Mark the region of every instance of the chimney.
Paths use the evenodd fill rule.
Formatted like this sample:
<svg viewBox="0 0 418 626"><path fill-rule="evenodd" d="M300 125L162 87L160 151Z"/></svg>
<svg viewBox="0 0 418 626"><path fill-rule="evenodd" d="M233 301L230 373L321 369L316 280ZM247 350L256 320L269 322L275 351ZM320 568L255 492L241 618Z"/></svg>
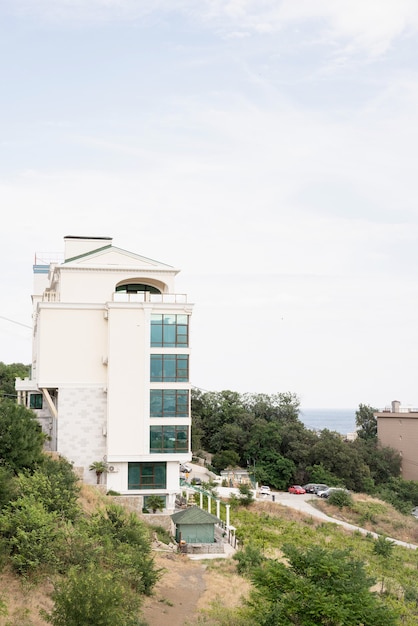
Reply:
<svg viewBox="0 0 418 626"><path fill-rule="evenodd" d="M395 413L399 413L400 411L400 402L398 401L392 401L392 412Z"/></svg>

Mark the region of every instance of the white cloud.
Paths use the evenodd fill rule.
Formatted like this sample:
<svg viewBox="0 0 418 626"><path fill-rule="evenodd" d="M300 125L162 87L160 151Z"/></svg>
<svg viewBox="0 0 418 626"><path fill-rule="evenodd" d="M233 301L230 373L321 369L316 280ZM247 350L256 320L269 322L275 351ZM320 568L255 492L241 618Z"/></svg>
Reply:
<svg viewBox="0 0 418 626"><path fill-rule="evenodd" d="M418 6L414 0L353 0L300 0L296 3L292 0L284 0L281 4L277 14L280 21L289 22L297 22L309 19L322 20L326 26L328 38L342 39L347 42L347 52L362 51L375 55L383 54L395 39L401 35L416 32L418 28Z"/></svg>
<svg viewBox="0 0 418 626"><path fill-rule="evenodd" d="M267 33L278 32L312 22L322 35L322 40L334 44L341 54L364 53L373 57L385 53L396 38L418 32L418 8L416 0L226 0L123 0L9 0L9 12L25 15L39 15L48 20L100 21L105 20L138 20L150 15L159 16L176 13L189 17L216 29L226 36L243 36L249 33Z"/></svg>

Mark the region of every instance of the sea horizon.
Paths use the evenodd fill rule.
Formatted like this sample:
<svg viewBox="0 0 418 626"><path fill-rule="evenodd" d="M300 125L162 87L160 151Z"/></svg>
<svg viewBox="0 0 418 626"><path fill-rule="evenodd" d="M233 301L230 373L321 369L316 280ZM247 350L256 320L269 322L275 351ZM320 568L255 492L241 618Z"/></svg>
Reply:
<svg viewBox="0 0 418 626"><path fill-rule="evenodd" d="M299 418L306 427L311 429L318 430L326 429L337 432L344 435L356 431L356 413L357 409L353 408L316 408L300 407Z"/></svg>

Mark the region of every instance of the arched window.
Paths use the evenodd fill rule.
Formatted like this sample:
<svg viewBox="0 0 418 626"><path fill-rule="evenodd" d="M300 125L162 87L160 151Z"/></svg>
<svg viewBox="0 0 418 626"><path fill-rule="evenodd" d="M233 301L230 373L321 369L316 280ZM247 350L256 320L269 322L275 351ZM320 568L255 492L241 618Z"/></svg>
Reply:
<svg viewBox="0 0 418 626"><path fill-rule="evenodd" d="M125 293L129 293L148 292L154 294L160 294L161 292L159 289L151 285L144 284L140 283L127 283L116 286L116 292Z"/></svg>

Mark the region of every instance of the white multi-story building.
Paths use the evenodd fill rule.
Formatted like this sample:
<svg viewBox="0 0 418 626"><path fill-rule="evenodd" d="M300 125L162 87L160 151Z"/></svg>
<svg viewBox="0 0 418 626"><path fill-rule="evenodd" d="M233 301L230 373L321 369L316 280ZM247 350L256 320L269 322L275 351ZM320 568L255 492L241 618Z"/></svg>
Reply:
<svg viewBox="0 0 418 626"><path fill-rule="evenodd" d="M175 293L174 282L178 269L113 246L111 238L66 236L64 257L58 260L56 255L37 255L34 267L33 324L33 353L31 379L16 381L18 401L35 411L49 437L49 448L68 459L80 472L85 482L96 483L96 472L88 470L91 464L101 460L107 463L106 483L108 488L124 495L159 495L165 498L166 510L174 509L175 497L179 490L179 464L191 461L190 379L189 374L190 345L189 334L192 309L185 295Z"/></svg>

